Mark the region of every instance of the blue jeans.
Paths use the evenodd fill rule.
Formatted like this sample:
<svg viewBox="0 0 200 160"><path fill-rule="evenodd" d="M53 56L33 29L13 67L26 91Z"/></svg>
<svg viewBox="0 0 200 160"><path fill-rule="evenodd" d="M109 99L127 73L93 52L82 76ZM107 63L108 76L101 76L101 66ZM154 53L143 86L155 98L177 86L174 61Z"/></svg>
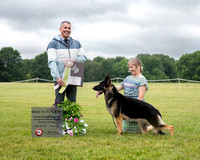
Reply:
<svg viewBox="0 0 200 160"><path fill-rule="evenodd" d="M64 92L61 94L60 92L59 94L59 90L62 88L60 87L55 90L55 102L63 102L65 98L65 94L67 98L70 102L76 102L77 88L77 86L72 85L68 85ZM54 82L55 87L57 84L57 82Z"/></svg>

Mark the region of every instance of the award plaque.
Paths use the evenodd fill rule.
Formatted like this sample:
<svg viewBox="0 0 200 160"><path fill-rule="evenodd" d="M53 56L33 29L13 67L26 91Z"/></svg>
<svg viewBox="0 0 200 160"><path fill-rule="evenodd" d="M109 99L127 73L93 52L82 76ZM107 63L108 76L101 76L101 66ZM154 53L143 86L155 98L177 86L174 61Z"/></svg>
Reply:
<svg viewBox="0 0 200 160"><path fill-rule="evenodd" d="M74 85L82 87L83 86L84 70L84 63L79 62L75 62L73 66L73 67L70 68L70 74L68 78L68 82L67 83L71 85Z"/></svg>
<svg viewBox="0 0 200 160"><path fill-rule="evenodd" d="M31 112L31 133L32 137L62 137L63 135L63 130L62 132L63 127L63 123L62 125L63 119L63 109L61 108L43 107L32 107Z"/></svg>
<svg viewBox="0 0 200 160"><path fill-rule="evenodd" d="M71 68L67 67L66 66L63 74L63 77L62 78L66 85L61 87L61 90L60 88L59 93L63 93L68 85L73 85L81 87L83 86L84 70L84 63L78 62L74 62L74 64ZM55 91L59 86L58 84L54 87Z"/></svg>

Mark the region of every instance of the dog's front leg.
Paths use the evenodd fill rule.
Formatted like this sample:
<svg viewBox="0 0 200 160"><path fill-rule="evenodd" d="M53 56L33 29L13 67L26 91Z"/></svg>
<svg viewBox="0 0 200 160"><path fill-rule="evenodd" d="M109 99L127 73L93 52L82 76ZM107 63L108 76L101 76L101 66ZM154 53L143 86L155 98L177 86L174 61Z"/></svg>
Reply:
<svg viewBox="0 0 200 160"><path fill-rule="evenodd" d="M117 125L118 135L121 135L123 133L122 124L123 119L122 115L117 116L119 117L114 117Z"/></svg>

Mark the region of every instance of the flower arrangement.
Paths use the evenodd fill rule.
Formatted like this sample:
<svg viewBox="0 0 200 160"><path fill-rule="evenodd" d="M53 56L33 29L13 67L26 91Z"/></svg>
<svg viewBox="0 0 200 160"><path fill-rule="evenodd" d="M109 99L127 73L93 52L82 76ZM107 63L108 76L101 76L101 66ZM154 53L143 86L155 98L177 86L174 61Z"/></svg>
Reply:
<svg viewBox="0 0 200 160"><path fill-rule="evenodd" d="M82 135L86 133L86 129L88 126L85 122L84 124L84 120L81 120L81 116L82 118L83 116L80 111L81 111L81 106L75 102L70 102L69 100L65 100L60 104L58 103L53 105L56 107L60 107L63 108L63 135L68 134L72 136L75 135Z"/></svg>

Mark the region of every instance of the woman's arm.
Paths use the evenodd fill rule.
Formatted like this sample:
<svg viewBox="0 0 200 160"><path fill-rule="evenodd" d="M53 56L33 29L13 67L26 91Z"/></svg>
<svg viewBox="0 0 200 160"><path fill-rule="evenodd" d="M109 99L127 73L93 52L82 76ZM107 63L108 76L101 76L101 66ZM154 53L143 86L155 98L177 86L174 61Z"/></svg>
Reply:
<svg viewBox="0 0 200 160"><path fill-rule="evenodd" d="M119 91L123 89L124 87L120 85L119 85L115 87L117 88L116 89Z"/></svg>
<svg viewBox="0 0 200 160"><path fill-rule="evenodd" d="M138 98L139 100L143 100L144 98L144 97L146 90L146 85L142 85L144 86L140 86L139 89L139 94Z"/></svg>

